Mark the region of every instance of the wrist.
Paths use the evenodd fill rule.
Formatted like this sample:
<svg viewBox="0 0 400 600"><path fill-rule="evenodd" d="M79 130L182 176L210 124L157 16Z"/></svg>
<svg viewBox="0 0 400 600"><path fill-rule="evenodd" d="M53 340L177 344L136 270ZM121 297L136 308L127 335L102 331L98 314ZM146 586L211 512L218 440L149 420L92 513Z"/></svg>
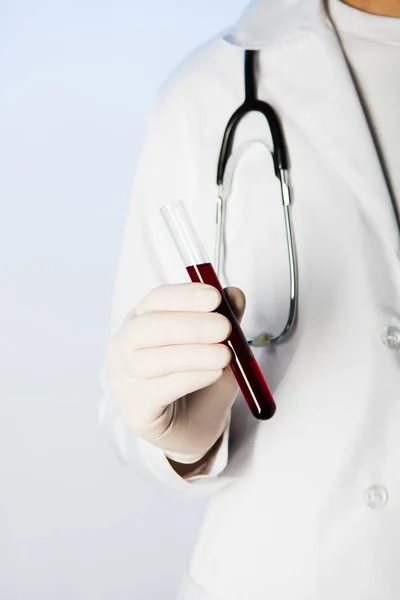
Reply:
<svg viewBox="0 0 400 600"><path fill-rule="evenodd" d="M199 459L192 462L187 462L186 457L191 458L187 455L181 455L169 453L165 453L165 455L172 467L183 479L195 476L206 475L210 472L217 453L222 443L223 435L221 435L211 448ZM181 456L184 461L178 460Z"/></svg>

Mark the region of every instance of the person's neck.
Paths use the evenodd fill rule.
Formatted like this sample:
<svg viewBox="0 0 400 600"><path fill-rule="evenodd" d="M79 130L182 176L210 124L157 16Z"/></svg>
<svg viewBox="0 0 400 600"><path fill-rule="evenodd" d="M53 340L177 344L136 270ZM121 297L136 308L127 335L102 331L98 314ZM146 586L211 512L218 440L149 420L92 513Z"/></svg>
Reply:
<svg viewBox="0 0 400 600"><path fill-rule="evenodd" d="M341 0L346 4L355 8L371 14L382 16L393 17L400 18L400 0Z"/></svg>

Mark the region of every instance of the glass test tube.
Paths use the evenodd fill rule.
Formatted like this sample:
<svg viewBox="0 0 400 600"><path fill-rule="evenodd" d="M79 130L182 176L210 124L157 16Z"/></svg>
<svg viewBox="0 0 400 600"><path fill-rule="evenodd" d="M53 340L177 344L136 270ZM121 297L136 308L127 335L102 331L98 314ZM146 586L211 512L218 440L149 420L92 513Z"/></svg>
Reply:
<svg viewBox="0 0 400 600"><path fill-rule="evenodd" d="M216 288L220 291L222 298L221 304L215 311L228 318L232 325L232 331L226 343L232 352L232 360L230 366L242 393L252 413L257 419L266 420L274 416L276 405L262 372L228 301L213 267L207 257L197 233L183 203L178 201L167 204L161 208L162 215L180 254L190 278L194 282L206 283Z"/></svg>

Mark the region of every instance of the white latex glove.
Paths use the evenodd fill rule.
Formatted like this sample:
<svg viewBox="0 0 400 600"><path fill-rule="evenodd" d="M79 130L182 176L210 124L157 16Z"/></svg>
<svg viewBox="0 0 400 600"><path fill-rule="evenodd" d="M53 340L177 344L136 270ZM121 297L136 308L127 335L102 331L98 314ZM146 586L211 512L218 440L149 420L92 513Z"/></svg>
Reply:
<svg viewBox="0 0 400 600"><path fill-rule="evenodd" d="M137 435L163 450L168 457L179 463L192 464L202 459L220 438L228 422L231 407L237 394L237 384L229 366L231 356L229 348L222 342L229 337L231 326L227 318L213 311L219 306L221 299L220 292L211 286L199 283L189 283L162 286L153 290L139 303L130 319L126 321L119 332L110 342L107 359L110 373L111 390L120 407L125 422ZM246 298L238 288L227 288L225 292L238 319L243 316Z"/></svg>

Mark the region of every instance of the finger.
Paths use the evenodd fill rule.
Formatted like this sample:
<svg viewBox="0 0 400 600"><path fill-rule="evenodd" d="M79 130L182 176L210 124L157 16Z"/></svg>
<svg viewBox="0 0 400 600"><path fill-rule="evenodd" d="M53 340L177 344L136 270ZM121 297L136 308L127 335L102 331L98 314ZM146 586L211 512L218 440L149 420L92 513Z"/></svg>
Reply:
<svg viewBox="0 0 400 600"><path fill-rule="evenodd" d="M136 314L139 315L143 313L152 311L195 312L210 312L216 309L219 305L221 301L221 294L217 289L210 285L199 283L185 283L160 286L154 289L140 302L136 308Z"/></svg>
<svg viewBox="0 0 400 600"><path fill-rule="evenodd" d="M148 379L165 376L174 373L192 371L202 371L223 369L231 362L232 356L230 349L225 344L195 345L184 345L168 346L152 348L143 348L135 351L132 356L129 356L125 367L126 373L135 378L142 379Z"/></svg>
<svg viewBox="0 0 400 600"><path fill-rule="evenodd" d="M244 293L239 288L231 287L226 287L224 291L228 301L235 315L239 322L240 322L242 318L245 311L246 303L246 299Z"/></svg>
<svg viewBox="0 0 400 600"><path fill-rule="evenodd" d="M129 323L124 332L125 345L131 349L150 348L186 344L213 344L223 342L229 337L232 327L228 319L222 315L217 313L151 312L142 314L136 317Z"/></svg>
<svg viewBox="0 0 400 600"><path fill-rule="evenodd" d="M167 406L178 399L211 385L220 379L224 371L223 369L215 369L217 370L191 371L172 373L162 377L150 379L146 382L152 410L154 410L154 406L158 408Z"/></svg>

